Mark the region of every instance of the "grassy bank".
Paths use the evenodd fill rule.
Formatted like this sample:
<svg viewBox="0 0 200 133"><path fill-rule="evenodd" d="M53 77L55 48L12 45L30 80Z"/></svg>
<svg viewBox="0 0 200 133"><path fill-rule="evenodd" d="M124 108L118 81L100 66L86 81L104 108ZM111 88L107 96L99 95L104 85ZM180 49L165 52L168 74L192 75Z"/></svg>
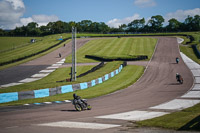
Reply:
<svg viewBox="0 0 200 133"><path fill-rule="evenodd" d="M87 89L83 90L77 90L76 93L84 98L89 99L87 98L92 98L108 94L118 90L123 89L131 85L139 79L143 73L144 69L144 67L140 66L125 66L119 74L111 78L103 83ZM16 105L20 105L28 103L37 103L46 102L57 101L68 100L72 99L72 94L74 93L67 93L65 94L61 94L44 98L30 99L17 101L8 103L4 103L0 104L0 106ZM92 75L94 76L97 74L95 73ZM124 78L125 77L127 78Z"/></svg>
<svg viewBox="0 0 200 133"><path fill-rule="evenodd" d="M3 38L4 42L0 41L1 42L0 45L1 49L4 49L5 45L4 47L3 42L7 44L7 47L12 47L13 44L12 43L14 40L19 39L17 42L19 43L17 44L22 46L18 47L17 47L14 49L9 50L4 52L0 52L0 64L4 64L0 66L0 70L3 69L20 64L34 59L44 55L51 52L56 49L57 49L70 41L71 40L68 40L54 47L52 47L62 41L58 40L57 39L62 35L52 35L50 36L40 37L39 40L34 43L32 43L28 45L23 45L25 39L26 41L27 39L27 38L23 37L22 38L20 37L17 38L13 37L8 37L6 41ZM68 37L68 34L64 34L63 37ZM11 62L6 64L3 63L9 62ZM0 39L2 39L1 37Z"/></svg>
<svg viewBox="0 0 200 133"><path fill-rule="evenodd" d="M42 37L0 37L0 50L1 52L6 51L12 50L16 49L20 47L24 47L28 45L29 45L33 44L31 43L31 39L36 39L38 42L41 41Z"/></svg>
<svg viewBox="0 0 200 133"><path fill-rule="evenodd" d="M193 36L194 40L190 43L189 43L186 45L185 46L186 42L182 43L185 45L180 46L181 53L182 52L185 54L194 61L198 63L199 65L200 63L200 59L198 59L193 50L191 46L191 45L196 44L197 46L197 48L200 52L200 41L199 43L200 39L200 32L194 32L190 33L184 33L192 36ZM187 38L186 38L187 40L189 39Z"/></svg>
<svg viewBox="0 0 200 133"><path fill-rule="evenodd" d="M108 58L117 57L129 58L130 56L141 55L147 55L149 58L150 59L154 50L157 40L158 39L152 38L147 38L139 37L137 38L111 38L103 39L91 40L77 51L77 62L81 62L79 63L86 62L95 62L95 60L85 58L85 55L103 56L110 57ZM69 56L66 58L66 62L71 62L71 56Z"/></svg>
<svg viewBox="0 0 200 133"><path fill-rule="evenodd" d="M141 126L157 127L170 129L179 130L195 130L200 131L200 104L198 104L190 108L186 109L183 110L179 112L175 112L164 116L148 120L138 122L136 123L140 125Z"/></svg>

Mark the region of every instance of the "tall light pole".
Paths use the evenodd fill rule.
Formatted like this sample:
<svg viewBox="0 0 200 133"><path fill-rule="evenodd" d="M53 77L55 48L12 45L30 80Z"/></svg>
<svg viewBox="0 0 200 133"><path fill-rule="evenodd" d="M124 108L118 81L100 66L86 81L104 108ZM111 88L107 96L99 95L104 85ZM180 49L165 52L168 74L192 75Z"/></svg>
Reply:
<svg viewBox="0 0 200 133"><path fill-rule="evenodd" d="M76 27L72 27L72 61L71 76L71 81L76 81L76 29L77 31Z"/></svg>

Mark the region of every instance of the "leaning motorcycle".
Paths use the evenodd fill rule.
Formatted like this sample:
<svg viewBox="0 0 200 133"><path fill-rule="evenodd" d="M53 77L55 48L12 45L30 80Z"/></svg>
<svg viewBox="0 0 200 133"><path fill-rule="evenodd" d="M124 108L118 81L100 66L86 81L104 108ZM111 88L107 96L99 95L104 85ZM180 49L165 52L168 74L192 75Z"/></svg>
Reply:
<svg viewBox="0 0 200 133"><path fill-rule="evenodd" d="M75 99L74 99L72 103L77 111L90 110L91 110L92 107L86 102L88 101L84 99L83 101L85 102L80 101L82 100L79 101Z"/></svg>
<svg viewBox="0 0 200 133"><path fill-rule="evenodd" d="M178 82L181 84L183 84L183 78L182 77L179 79L177 79L177 83Z"/></svg>

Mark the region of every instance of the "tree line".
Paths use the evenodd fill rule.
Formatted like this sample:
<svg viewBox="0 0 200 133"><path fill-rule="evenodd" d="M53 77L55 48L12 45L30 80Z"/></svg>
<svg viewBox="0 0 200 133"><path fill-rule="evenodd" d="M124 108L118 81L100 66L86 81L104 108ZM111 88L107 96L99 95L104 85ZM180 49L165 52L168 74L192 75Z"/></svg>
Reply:
<svg viewBox="0 0 200 133"><path fill-rule="evenodd" d="M80 22L76 22L72 21L68 22L59 21L55 22L50 22L45 26L40 26L40 28L36 22L33 22L29 23L25 26L20 27L16 27L14 30L6 31L0 28L0 36L41 36L53 34L64 33L70 33L73 26L77 28L77 32L100 33L117 33L121 32L126 33L146 33L167 32L175 32L196 31L200 31L200 16L198 15L193 16L195 17L189 16L183 21L185 22L179 22L177 19L173 18L168 21L168 25L164 26L162 25L165 21L165 19L160 15L155 15L157 16L152 16L150 20L146 21L148 22L146 23L144 18L140 19L133 20L133 21L127 24L123 24L121 25L117 28L112 28L107 25L103 22L93 22L90 20L83 20Z"/></svg>

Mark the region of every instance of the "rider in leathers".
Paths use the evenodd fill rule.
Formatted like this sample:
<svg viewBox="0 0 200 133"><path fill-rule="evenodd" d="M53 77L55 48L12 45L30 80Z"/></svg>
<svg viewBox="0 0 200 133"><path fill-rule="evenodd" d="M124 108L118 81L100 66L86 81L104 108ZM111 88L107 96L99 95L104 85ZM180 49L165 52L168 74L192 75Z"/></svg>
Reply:
<svg viewBox="0 0 200 133"><path fill-rule="evenodd" d="M78 96L74 93L73 95L74 101L76 100L79 105L83 108L82 105L83 102L86 106L88 104L83 100L82 100L80 96ZM75 102L73 102L75 103L77 102Z"/></svg>
<svg viewBox="0 0 200 133"><path fill-rule="evenodd" d="M182 78L180 74L178 73L176 73L176 77L177 81L180 81Z"/></svg>

